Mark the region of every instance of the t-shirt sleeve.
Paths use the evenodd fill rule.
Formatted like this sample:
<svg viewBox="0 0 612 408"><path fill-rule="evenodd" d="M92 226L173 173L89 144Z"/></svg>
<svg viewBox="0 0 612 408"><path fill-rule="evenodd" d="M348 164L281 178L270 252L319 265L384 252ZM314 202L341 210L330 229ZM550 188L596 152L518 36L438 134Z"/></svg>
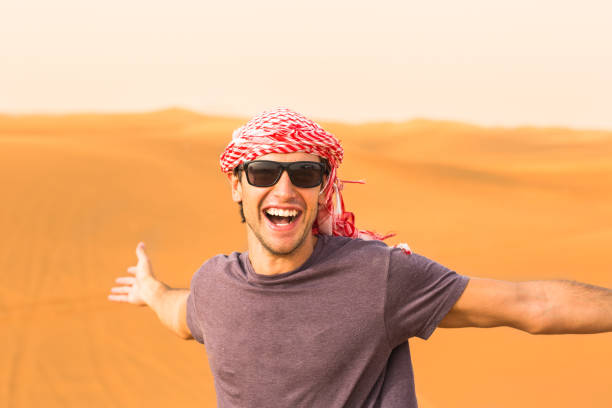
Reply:
<svg viewBox="0 0 612 408"><path fill-rule="evenodd" d="M467 276L461 275L432 260L418 254L407 255L399 249L392 249L389 262L385 303L385 321L390 342L393 348L413 336L427 339L450 310L462 294L469 280Z"/></svg>
<svg viewBox="0 0 612 408"><path fill-rule="evenodd" d="M203 333L202 326L199 319L197 307L198 300L197 293L197 289L196 276L194 276L191 283L190 292L187 301L187 308L186 317L187 325L194 339L200 343L204 344L204 337Z"/></svg>

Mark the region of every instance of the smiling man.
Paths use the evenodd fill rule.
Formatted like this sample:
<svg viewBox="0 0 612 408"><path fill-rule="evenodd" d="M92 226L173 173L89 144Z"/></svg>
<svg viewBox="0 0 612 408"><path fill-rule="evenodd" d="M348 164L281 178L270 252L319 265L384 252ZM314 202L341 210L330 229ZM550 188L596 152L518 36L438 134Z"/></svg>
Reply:
<svg viewBox="0 0 612 408"><path fill-rule="evenodd" d="M247 234L248 251L216 256L203 264L193 277L190 289L172 289L155 278L142 242L137 247L138 264L127 269L133 275L116 279L120 285L111 289L110 300L151 306L165 325L184 339L194 338L205 345L214 379L219 407L417 407L408 339L415 336L427 339L437 327L487 327L508 326L534 334L603 332L612 330L612 290L578 283L562 281L507 282L463 276L423 256L411 252L407 246L388 247L377 233L356 229L353 214L345 211L337 171L344 153L337 139L312 121L285 108L262 113L234 132L233 139L221 157L221 170L228 175L233 200L239 204Z"/></svg>

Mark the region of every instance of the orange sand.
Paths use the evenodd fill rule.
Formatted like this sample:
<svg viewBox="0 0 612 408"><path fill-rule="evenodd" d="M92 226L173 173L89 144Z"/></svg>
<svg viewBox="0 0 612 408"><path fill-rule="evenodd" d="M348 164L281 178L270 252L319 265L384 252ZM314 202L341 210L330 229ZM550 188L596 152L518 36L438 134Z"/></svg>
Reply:
<svg viewBox="0 0 612 408"><path fill-rule="evenodd" d="M151 310L105 300L114 279L136 262L134 250L139 240L145 241L157 275L173 286L188 287L192 273L211 255L245 248L244 230L217 161L232 132L244 119L210 117L179 110L140 114L47 116L0 116L0 226L0 407L123 407L214 406L214 389L203 346L180 340L160 325ZM416 120L404 123L382 123L353 126L331 123L323 124L344 142L347 156L340 177L367 180L366 186L347 185L345 196L348 209L356 212L359 227L398 232L397 241L406 241L414 250L466 275L508 279L567 278L612 288L612 132L524 128L484 128L457 123ZM551 336L533 336L507 328L491 329L439 329L429 341L411 340L418 395L422 407L612 407L612 334Z"/></svg>

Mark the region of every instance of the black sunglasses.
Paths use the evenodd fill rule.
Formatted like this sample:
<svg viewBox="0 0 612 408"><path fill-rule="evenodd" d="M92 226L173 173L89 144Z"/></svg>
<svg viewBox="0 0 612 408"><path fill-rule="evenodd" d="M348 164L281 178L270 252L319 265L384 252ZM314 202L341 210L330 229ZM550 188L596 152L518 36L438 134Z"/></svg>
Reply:
<svg viewBox="0 0 612 408"><path fill-rule="evenodd" d="M327 166L323 163L307 161L285 162L279 162L263 160L256 160L243 163L239 168L245 171L247 180L249 184L257 187L269 187L275 185L281 177L283 170L287 172L293 185L300 188L312 188L322 184L324 176L327 172Z"/></svg>

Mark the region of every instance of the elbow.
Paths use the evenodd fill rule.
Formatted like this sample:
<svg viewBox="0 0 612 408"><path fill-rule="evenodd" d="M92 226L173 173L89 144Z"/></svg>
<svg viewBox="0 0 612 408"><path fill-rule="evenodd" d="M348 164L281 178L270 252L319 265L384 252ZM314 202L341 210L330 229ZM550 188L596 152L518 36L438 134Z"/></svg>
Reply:
<svg viewBox="0 0 612 408"><path fill-rule="evenodd" d="M188 340L193 339L193 337L188 329L182 328L176 328L174 331L174 332L180 339L184 340Z"/></svg>
<svg viewBox="0 0 612 408"><path fill-rule="evenodd" d="M186 332L188 333L183 333L181 334L181 338L184 340L193 340L194 338L191 334L190 332Z"/></svg>
<svg viewBox="0 0 612 408"><path fill-rule="evenodd" d="M550 316L549 308L546 299L538 299L538 300L531 301L526 314L526 319L524 319L522 330L533 335L549 334L550 325L548 324Z"/></svg>
<svg viewBox="0 0 612 408"><path fill-rule="evenodd" d="M516 329L535 335L546 333L549 307L547 296L545 291L538 282L521 282L517 284L517 290L514 304L516 305L512 312L510 321L508 325Z"/></svg>
<svg viewBox="0 0 612 408"><path fill-rule="evenodd" d="M533 323L528 326L523 328L522 329L522 330L532 335L537 335L546 334L545 330L541 324L537 324Z"/></svg>
<svg viewBox="0 0 612 408"><path fill-rule="evenodd" d="M167 321L163 321L163 322L167 329L181 339L188 340L193 338L190 330L185 322L174 320Z"/></svg>
<svg viewBox="0 0 612 408"><path fill-rule="evenodd" d="M190 333L177 333L178 337L183 340L189 340L193 339L193 338Z"/></svg>

